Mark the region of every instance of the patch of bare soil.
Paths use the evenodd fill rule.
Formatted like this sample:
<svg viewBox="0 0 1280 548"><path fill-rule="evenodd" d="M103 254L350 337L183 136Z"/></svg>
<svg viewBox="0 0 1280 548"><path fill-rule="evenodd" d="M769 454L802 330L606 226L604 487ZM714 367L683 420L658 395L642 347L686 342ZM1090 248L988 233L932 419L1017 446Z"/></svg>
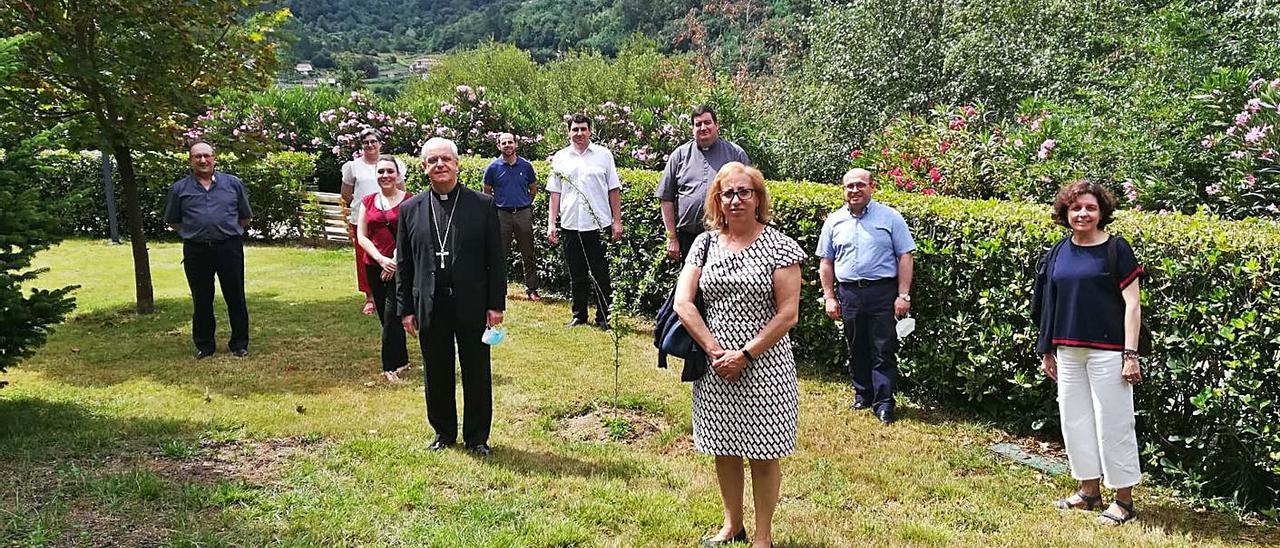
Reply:
<svg viewBox="0 0 1280 548"><path fill-rule="evenodd" d="M210 483L220 480L232 480L260 486L278 484L284 468L295 454L315 450L318 443L296 437L286 437L263 440L222 442L203 440L194 456L180 460L161 453L150 455L141 465L163 477L172 481Z"/></svg>
<svg viewBox="0 0 1280 548"><path fill-rule="evenodd" d="M130 547L154 547L164 545L167 533L153 523L142 524L120 518L86 505L77 505L70 509L64 519L67 526L55 542L56 546Z"/></svg>
<svg viewBox="0 0 1280 548"><path fill-rule="evenodd" d="M562 438L572 441L599 442L619 442L631 444L647 439L666 429L668 425L663 418L654 414L639 410L599 406L576 415L563 418L557 422L554 433Z"/></svg>

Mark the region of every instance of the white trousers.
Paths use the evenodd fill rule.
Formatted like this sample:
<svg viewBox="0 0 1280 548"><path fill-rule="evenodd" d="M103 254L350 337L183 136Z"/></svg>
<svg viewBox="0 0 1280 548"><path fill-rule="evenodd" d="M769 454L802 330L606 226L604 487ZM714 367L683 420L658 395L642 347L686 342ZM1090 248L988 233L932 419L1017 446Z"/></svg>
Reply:
<svg viewBox="0 0 1280 548"><path fill-rule="evenodd" d="M1123 361L1121 352L1115 351L1061 346L1057 348L1058 399L1062 430L1072 475L1076 480L1102 479L1107 488L1116 489L1130 487L1141 482L1139 454L1136 438L1132 385L1122 378Z"/></svg>

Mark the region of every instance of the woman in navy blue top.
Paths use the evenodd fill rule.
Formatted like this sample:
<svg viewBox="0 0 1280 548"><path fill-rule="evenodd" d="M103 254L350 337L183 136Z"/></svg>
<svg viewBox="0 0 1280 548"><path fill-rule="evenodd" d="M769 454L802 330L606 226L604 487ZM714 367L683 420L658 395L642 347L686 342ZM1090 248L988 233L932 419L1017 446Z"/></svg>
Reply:
<svg viewBox="0 0 1280 548"><path fill-rule="evenodd" d="M1053 221L1071 229L1071 234L1047 252L1037 275L1032 314L1040 330L1037 345L1044 371L1056 381L1063 436L1073 477L1081 482L1078 492L1056 502L1057 508L1092 510L1102 505L1100 482L1116 491L1114 502L1097 520L1109 526L1126 523L1137 516L1132 503L1132 487L1141 481L1133 405L1133 385L1142 380L1137 351L1141 322L1138 280L1142 271L1128 242L1101 230L1111 222L1116 203L1113 195L1102 186L1088 181L1075 181L1060 190L1053 204Z"/></svg>

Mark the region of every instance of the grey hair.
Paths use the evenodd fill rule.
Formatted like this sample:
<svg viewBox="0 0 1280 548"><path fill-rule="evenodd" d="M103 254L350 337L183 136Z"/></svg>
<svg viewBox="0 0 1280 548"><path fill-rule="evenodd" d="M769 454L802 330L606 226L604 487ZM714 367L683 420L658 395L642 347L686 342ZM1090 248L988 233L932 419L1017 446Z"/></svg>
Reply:
<svg viewBox="0 0 1280 548"><path fill-rule="evenodd" d="M421 160L425 161L427 156L427 150L430 148L442 145L447 145L448 148L452 153L456 160L459 156L458 149L456 144L454 141L440 137L432 137L425 142L422 147L419 155Z"/></svg>

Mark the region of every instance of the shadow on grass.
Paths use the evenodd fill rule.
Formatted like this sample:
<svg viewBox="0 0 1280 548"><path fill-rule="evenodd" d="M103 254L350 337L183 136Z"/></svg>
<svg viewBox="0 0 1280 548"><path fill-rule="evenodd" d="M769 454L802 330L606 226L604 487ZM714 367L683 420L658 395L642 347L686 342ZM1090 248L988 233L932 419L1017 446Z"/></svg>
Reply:
<svg viewBox="0 0 1280 548"><path fill-rule="evenodd" d="M504 468L526 476L542 476L556 478L575 476L585 478L600 477L625 480L638 477L644 472L630 463L614 462L602 464L581 460L550 452L530 451L513 447L501 446L496 450L493 458L487 459L486 463Z"/></svg>
<svg viewBox="0 0 1280 548"><path fill-rule="evenodd" d="M148 447L157 447L167 441L177 438L194 438L210 430L210 425L183 421L151 419L119 419L76 402L56 401L22 397L13 399L0 398L0 460L12 463L55 463L77 458L90 457L100 461L109 456Z"/></svg>
<svg viewBox="0 0 1280 548"><path fill-rule="evenodd" d="M44 349L22 368L41 373L58 382L81 387L105 387L138 380L144 380L222 394L293 393L321 393L342 385L360 384L375 379L379 370L379 328L376 318L359 314L348 294L328 301L289 302L289 296L255 292L248 296L250 319L250 357L233 358L225 347L230 331L221 297L216 302L218 353L204 360L194 361L190 327L191 303L189 299L158 299L155 314L140 317L129 307L80 315L59 326ZM420 355L416 341L410 341L408 350L415 366L420 366Z"/></svg>

